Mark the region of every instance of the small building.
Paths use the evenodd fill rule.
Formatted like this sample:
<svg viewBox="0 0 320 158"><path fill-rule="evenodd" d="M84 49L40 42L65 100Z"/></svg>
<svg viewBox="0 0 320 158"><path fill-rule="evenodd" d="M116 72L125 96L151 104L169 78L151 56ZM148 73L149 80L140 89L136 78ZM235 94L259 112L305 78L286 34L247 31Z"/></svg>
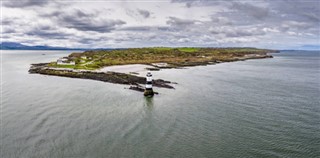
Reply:
<svg viewBox="0 0 320 158"><path fill-rule="evenodd" d="M57 61L57 65L75 65L75 61L72 61L67 58L68 57L62 57L64 58L59 58Z"/></svg>
<svg viewBox="0 0 320 158"><path fill-rule="evenodd" d="M85 56L81 56L81 59L85 59L86 61L87 57Z"/></svg>

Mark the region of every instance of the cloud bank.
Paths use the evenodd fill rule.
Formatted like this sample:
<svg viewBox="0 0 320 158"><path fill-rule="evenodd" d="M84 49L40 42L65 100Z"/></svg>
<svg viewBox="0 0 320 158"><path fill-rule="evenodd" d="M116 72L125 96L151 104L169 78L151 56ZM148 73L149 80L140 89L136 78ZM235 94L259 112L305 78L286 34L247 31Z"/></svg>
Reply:
<svg viewBox="0 0 320 158"><path fill-rule="evenodd" d="M238 1L234 0L226 1L204 0L195 1L185 0L159 1L155 2L149 1L78 1L20 0L18 1L3 1L1 6L2 12L1 24L2 28L2 40L7 41L33 45L45 45L69 47L86 47L90 48L107 47L111 48L128 47L173 46L230 47L253 47L279 49L297 48L309 45L320 45L319 29L320 23L320 1L296 1L274 0L248 1Z"/></svg>

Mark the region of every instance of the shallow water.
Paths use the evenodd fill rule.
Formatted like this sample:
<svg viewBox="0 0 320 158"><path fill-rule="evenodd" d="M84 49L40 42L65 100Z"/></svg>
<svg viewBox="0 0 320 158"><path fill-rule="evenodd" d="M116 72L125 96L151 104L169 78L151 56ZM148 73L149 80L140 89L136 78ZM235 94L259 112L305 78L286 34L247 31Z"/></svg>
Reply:
<svg viewBox="0 0 320 158"><path fill-rule="evenodd" d="M206 66L201 66L184 69L172 69L153 72L154 77L177 82L175 90L159 88L155 90L161 93L151 99L147 99L139 92L123 89L128 86L96 81L30 74L27 72L31 63L35 63L53 61L72 52L66 51L2 51L2 65L1 144L1 157L5 158L18 157L89 157L191 157L319 157L320 139L320 102L319 98L320 90L320 52L290 51L274 54L275 58L244 61Z"/></svg>

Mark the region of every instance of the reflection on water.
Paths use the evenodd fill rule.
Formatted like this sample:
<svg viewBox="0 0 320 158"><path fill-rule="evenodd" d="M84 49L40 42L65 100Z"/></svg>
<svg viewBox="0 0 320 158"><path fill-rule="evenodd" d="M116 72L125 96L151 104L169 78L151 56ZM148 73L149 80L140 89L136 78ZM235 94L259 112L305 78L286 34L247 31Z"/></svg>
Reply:
<svg viewBox="0 0 320 158"><path fill-rule="evenodd" d="M144 106L145 105L148 110L152 110L154 105L154 98L152 97L144 97L145 102Z"/></svg>

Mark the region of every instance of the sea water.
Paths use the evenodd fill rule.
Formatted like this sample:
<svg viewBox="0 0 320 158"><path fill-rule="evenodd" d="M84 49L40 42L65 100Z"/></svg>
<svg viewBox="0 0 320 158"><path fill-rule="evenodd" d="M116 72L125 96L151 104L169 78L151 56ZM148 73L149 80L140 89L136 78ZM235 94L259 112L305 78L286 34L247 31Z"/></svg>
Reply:
<svg viewBox="0 0 320 158"><path fill-rule="evenodd" d="M78 158L129 157L220 157L320 157L320 149L320 56L319 51L281 51L281 53L273 54L274 58L243 61L206 66L200 66L183 69L167 69L153 72L153 77L179 83L173 85L176 89L153 88L160 94L150 98L145 98L142 93L126 89L126 85L114 84L91 80L76 79L27 73L31 63L53 62L60 57L67 56L72 51L15 51L2 51L1 74L1 140L0 145L1 157L5 158L26 157L42 158L47 157L74 157Z"/></svg>

